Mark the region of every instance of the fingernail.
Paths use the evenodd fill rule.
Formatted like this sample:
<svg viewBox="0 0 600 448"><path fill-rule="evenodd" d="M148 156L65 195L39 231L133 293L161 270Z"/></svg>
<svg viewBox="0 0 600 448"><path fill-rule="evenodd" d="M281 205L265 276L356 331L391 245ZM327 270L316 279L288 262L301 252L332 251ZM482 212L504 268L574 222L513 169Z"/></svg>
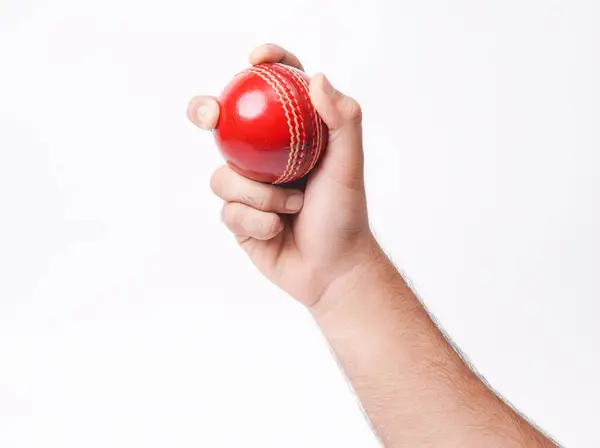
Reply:
<svg viewBox="0 0 600 448"><path fill-rule="evenodd" d="M200 120L204 120L206 118L208 110L208 107L205 105L200 105L197 111L197 115Z"/></svg>
<svg viewBox="0 0 600 448"><path fill-rule="evenodd" d="M326 94L330 97L334 95L335 91L335 89L329 80L324 74L323 77L323 89Z"/></svg>
<svg viewBox="0 0 600 448"><path fill-rule="evenodd" d="M206 100L200 104L196 112L197 118L197 123L200 128L207 130L211 130L215 128L217 124L219 115L219 107L217 102L210 100Z"/></svg>
<svg viewBox="0 0 600 448"><path fill-rule="evenodd" d="M297 211L301 209L303 204L303 195L301 194L297 194L290 196L287 200L286 205L286 209L290 211Z"/></svg>

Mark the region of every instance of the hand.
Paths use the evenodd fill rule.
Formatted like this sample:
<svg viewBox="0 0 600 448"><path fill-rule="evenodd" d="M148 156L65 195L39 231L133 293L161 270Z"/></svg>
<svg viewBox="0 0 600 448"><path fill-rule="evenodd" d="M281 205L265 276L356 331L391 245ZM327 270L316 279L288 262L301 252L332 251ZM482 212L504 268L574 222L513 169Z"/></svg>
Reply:
<svg viewBox="0 0 600 448"><path fill-rule="evenodd" d="M379 251L369 227L364 184L361 108L355 100L335 90L324 75L318 74L310 81L310 98L329 129L329 143L321 161L308 176L305 190L259 183L240 176L226 165L216 170L211 179L211 189L225 202L222 212L224 222L261 272L278 286L309 308L313 308L331 285L348 273L367 265ZM218 122L219 107L215 97L199 96L192 99L188 108L188 118L201 129L212 130ZM249 58L251 64L278 62L302 69L301 63L294 55L275 45L270 44L261 46L252 51Z"/></svg>

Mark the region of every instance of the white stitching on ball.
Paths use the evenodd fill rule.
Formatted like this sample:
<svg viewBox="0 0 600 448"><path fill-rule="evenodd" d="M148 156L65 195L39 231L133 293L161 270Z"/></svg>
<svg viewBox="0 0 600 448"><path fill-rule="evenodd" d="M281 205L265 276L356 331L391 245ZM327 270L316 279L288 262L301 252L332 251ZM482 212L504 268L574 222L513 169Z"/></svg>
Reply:
<svg viewBox="0 0 600 448"><path fill-rule="evenodd" d="M300 144L300 127L297 108L297 100L292 96L292 100L285 89L285 81L275 72L265 66L259 66L251 67L256 73L260 73L269 78L274 83L270 84L272 88L275 83L281 92L285 97L286 102L289 106L294 119L295 126L293 129L290 125L289 131L292 136L292 143L290 146L290 151L286 167L280 177L273 182L275 184L283 183L289 176L293 168Z"/></svg>
<svg viewBox="0 0 600 448"><path fill-rule="evenodd" d="M294 148L296 145L296 135L297 135L294 131L294 127L288 111L288 104L292 110L293 110L286 93L279 85L276 80L272 78L269 74L255 69L255 67L247 69L248 72L254 74L262 79L274 90L277 95L279 100L282 105L286 117L289 130L290 138L290 148ZM282 97L282 90L286 97L287 101Z"/></svg>
<svg viewBox="0 0 600 448"><path fill-rule="evenodd" d="M310 99L309 86L306 80L299 75L294 69L283 64L277 64L297 80L303 88L303 93L306 100L307 100L314 126L313 138L313 146L311 146L312 154L311 160L306 171L309 172L316 164L322 151L321 144L322 146L322 135L321 120L316 111Z"/></svg>
<svg viewBox="0 0 600 448"><path fill-rule="evenodd" d="M269 67L263 67L269 71L281 81L286 86L292 91L292 99L298 112L304 139L302 140L302 144L299 144L295 151L290 153L291 162L290 165L290 169L285 176L278 180L282 183L290 181L292 177L297 175L300 166L305 156L304 146L306 145L307 133L305 122L300 105L297 99L293 94L293 91L286 80L281 75L281 74ZM276 65L281 66L281 63ZM297 88L292 85L292 87Z"/></svg>

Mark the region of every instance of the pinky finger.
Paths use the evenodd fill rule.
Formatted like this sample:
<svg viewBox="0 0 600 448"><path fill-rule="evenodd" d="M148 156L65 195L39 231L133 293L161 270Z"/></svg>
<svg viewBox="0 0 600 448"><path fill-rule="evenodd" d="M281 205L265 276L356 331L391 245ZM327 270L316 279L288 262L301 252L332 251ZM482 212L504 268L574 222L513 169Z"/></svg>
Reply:
<svg viewBox="0 0 600 448"><path fill-rule="evenodd" d="M222 212L222 220L230 231L241 241L251 238L259 240L269 240L277 236L284 229L284 223L281 217L275 213L261 211L240 203L232 202L224 205Z"/></svg>

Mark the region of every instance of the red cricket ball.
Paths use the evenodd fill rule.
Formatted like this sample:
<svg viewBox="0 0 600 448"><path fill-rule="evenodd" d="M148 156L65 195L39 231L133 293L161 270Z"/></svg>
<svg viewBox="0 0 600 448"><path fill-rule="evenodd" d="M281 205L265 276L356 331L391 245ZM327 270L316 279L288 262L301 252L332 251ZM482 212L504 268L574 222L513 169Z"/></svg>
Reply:
<svg viewBox="0 0 600 448"><path fill-rule="evenodd" d="M280 63L266 63L250 67L235 76L218 99L220 114L214 133L218 148L230 167L243 176L263 183L285 184L304 177L317 163L324 151L328 141L328 129L311 102L309 94L309 78L304 72Z"/></svg>

